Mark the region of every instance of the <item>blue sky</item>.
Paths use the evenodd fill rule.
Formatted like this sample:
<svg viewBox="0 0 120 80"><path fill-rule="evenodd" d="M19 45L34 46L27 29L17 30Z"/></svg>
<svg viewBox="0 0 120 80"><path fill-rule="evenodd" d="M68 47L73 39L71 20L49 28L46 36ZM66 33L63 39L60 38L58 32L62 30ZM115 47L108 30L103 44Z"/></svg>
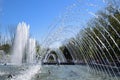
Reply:
<svg viewBox="0 0 120 80"><path fill-rule="evenodd" d="M0 2L2 5L0 9L1 14L0 15L1 19L0 20L0 24L2 24L2 26L7 27L9 25L17 25L18 23L23 21L30 25L31 29L30 27L30 32L34 38L35 37L38 41L39 40L45 35L48 30L48 26L49 28L52 23L53 25L56 19L59 15L64 14L65 11L67 7L71 5L77 1L78 0L0 0L3 2ZM81 12L82 11L80 15L78 16L82 19L80 21L84 19L89 17L90 16L85 16L88 15L88 12L86 15L84 14L85 12L85 8L86 8L91 11L93 12L97 10L97 8L96 10L94 5L94 8L90 8L87 6L81 6L84 5L86 3L92 3L100 5L102 5L98 2L102 0L81 0L81 2L78 7L79 8L81 8ZM69 12L68 13L71 17L72 12ZM84 16L86 17L83 17Z"/></svg>
<svg viewBox="0 0 120 80"><path fill-rule="evenodd" d="M72 4L75 1L73 0L3 0L2 3L3 12L2 15L2 26L15 25L16 25L20 22L25 21L28 25L29 23L31 27L30 31L31 29L31 34L39 39L39 35L41 39L42 34L43 35L44 35L48 28L53 22L57 17L58 16L59 16L67 6Z"/></svg>

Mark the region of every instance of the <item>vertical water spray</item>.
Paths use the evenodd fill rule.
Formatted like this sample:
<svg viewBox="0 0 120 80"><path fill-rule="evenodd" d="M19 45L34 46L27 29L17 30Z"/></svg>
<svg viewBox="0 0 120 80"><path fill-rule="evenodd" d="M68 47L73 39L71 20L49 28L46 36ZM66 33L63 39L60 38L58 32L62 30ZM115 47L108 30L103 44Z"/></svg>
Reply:
<svg viewBox="0 0 120 80"><path fill-rule="evenodd" d="M27 54L27 63L35 63L36 51L36 43L35 39L30 38L28 41L28 51L26 52Z"/></svg>
<svg viewBox="0 0 120 80"><path fill-rule="evenodd" d="M25 50L29 35L29 25L25 24L27 23L21 22L23 23L19 23L17 27L15 37L12 51L11 62L13 64L18 65L22 64L23 57L23 53L25 53Z"/></svg>

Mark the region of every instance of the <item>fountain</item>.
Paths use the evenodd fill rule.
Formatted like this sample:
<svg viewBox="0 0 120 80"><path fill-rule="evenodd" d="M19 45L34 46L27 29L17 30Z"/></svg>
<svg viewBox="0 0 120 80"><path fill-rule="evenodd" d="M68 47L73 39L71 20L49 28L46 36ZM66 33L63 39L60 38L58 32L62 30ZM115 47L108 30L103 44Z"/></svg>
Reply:
<svg viewBox="0 0 120 80"><path fill-rule="evenodd" d="M27 45L28 49L27 52L25 53L27 53L26 57L27 59L27 63L35 63L36 53L36 43L35 39L30 38L28 42L28 47Z"/></svg>
<svg viewBox="0 0 120 80"><path fill-rule="evenodd" d="M61 41L62 45L61 47L66 46L66 47L71 55L71 56L68 57L68 59L74 60L73 61L73 62L81 65L82 64L86 65L87 66L87 70L92 73L99 74L102 76L107 76L111 78L111 80L119 80L120 74L120 34L119 29L120 31L120 17L119 19L120 13L120 8L118 4L120 2L116 0L110 1L104 0L102 6L104 6L102 9L101 4L95 4L89 3L89 0L85 0L88 1L87 7L89 6L90 8L89 8L85 10L88 17L85 21L86 24L84 26L82 23L83 28L81 29L80 27L80 31L76 36L76 32L73 30L66 30L66 26L67 28L68 24L72 24L70 26L73 24L71 23L75 24L74 21L70 23L69 23L69 22L68 19L71 19L71 18L69 15L69 14L66 15L64 20L62 21L66 21L66 23L62 22L60 23L63 23L61 28L52 33L53 36L48 36L51 37L52 37L51 42L50 45L53 44L58 41ZM71 39L70 37L69 39L66 43L62 43L61 38L61 36L64 40L62 41L65 41L66 40L68 36L64 36L63 33L65 33L68 35L73 35ZM99 9L101 9L96 12L90 9L91 7L94 8L97 6ZM46 55L44 59L49 61L48 53L44 54ZM64 51L63 50L61 54L65 57L64 58L67 60L67 58L66 56ZM72 20L77 20L79 18L74 19L73 15L72 17ZM75 5L71 7L76 7L77 5L76 3ZM55 37L60 34L62 34L58 37ZM80 14L80 10L77 8ZM52 41L52 39L55 38L54 41ZM65 62L69 63L69 60L68 61ZM55 56L52 57L55 59ZM57 26L61 25L59 24L60 25L55 25ZM81 18L81 16L78 17ZM82 26L78 24L78 23L76 24ZM81 20L80 21L82 24ZM72 14L74 14L73 12ZM86 17L85 15L84 17ZM49 42L47 43L49 44ZM58 55L60 55L59 53ZM66 17L67 16L67 19ZM89 18L91 19L88 19ZM63 31L60 31L61 30Z"/></svg>
<svg viewBox="0 0 120 80"><path fill-rule="evenodd" d="M23 60L23 56L25 52L26 47L29 36L29 25L27 25L27 24L23 22L18 24L15 36L13 47L12 51L11 62L13 64L20 65L24 62L22 62Z"/></svg>
<svg viewBox="0 0 120 80"><path fill-rule="evenodd" d="M32 63L35 63L36 54L35 56L36 52L36 43L35 39L29 38L29 25L25 24L27 23L21 22L23 23L19 23L17 27L15 38L13 46L11 59L11 63L15 65L21 65L23 63L30 63L28 64Z"/></svg>
<svg viewBox="0 0 120 80"><path fill-rule="evenodd" d="M19 80L23 79L28 80L39 80L37 79L46 80L54 80L58 79L63 80L63 79L70 80L97 80L95 79L102 80L120 80L120 31L119 33L120 27L120 9L117 4L117 6L116 7L117 0L114 0L110 2L105 0L98 0L98 5L97 3L96 5L96 0L93 0L94 5L90 3L90 0L86 0L85 6L82 6L83 9L79 9L80 3L83 1L76 0L79 1L68 8L68 12L64 12L67 13L62 18L58 24L53 25L53 30L50 31L43 41L41 48L40 55L43 56L39 60L43 62L49 63L54 62L59 64L60 63L67 63L71 65L71 66L66 65L62 66L55 66L57 65L50 66L42 65L43 67L41 68L41 64L37 63L36 58L36 43L35 39L29 38L29 26L24 23L20 23L17 27L14 43L12 53L11 60L12 66L7 66L8 71L5 70L7 69L2 67L2 68L4 72L9 72L7 73L2 74L2 75L11 73L11 70L16 70L12 72L16 75L14 76L12 80ZM102 5L105 8L101 8L101 4L99 4L102 1ZM85 17L82 22L80 19L84 17L83 16ZM72 65L69 63L77 64L79 65ZM99 8L97 13L96 7L98 7ZM16 65L23 65L21 66L17 66L16 68ZM24 66L23 63L27 63ZM85 26L83 27L81 29L81 26ZM78 26L80 26L79 30ZM86 23L85 25L83 24ZM76 28L77 30L74 29Z"/></svg>

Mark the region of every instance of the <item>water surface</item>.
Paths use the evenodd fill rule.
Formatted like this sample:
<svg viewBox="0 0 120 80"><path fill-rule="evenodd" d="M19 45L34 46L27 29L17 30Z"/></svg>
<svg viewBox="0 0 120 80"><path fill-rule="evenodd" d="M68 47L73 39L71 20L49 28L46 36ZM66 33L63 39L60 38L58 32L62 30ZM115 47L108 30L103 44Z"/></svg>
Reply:
<svg viewBox="0 0 120 80"><path fill-rule="evenodd" d="M22 80L20 79L25 80L116 80L115 77L110 77L106 75L101 72L99 73L98 71L97 75L94 71L95 70L90 71L92 70L88 71L88 67L87 66L73 65L47 65L42 66L40 65L36 65L32 66L34 65L28 66L24 65L20 66L5 66L1 65L0 68L0 80ZM11 73L12 77L13 78L8 78L8 77ZM118 78L117 76L118 80L120 80L119 76Z"/></svg>

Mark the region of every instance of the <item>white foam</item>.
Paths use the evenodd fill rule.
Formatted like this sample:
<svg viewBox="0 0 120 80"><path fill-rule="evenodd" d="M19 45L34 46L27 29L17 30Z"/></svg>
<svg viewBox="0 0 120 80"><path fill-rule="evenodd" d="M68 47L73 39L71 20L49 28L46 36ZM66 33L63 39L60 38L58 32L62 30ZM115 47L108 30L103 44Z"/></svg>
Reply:
<svg viewBox="0 0 120 80"><path fill-rule="evenodd" d="M30 80L39 72L40 74L41 65L36 65L34 66L30 66L26 71L22 72L22 74L16 76L12 79L10 80Z"/></svg>

